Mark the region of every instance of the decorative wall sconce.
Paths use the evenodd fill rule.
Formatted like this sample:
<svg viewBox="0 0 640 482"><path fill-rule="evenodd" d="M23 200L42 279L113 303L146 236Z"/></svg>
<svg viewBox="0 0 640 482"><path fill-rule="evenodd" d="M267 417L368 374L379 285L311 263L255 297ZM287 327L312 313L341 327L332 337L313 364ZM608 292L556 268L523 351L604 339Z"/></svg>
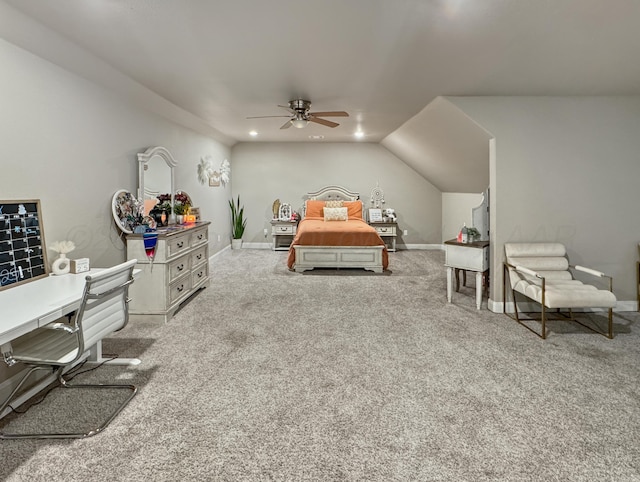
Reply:
<svg viewBox="0 0 640 482"><path fill-rule="evenodd" d="M198 165L198 179L201 184L207 184L211 187L217 187L222 184L224 186L230 182L230 162L226 159L222 162L218 171L213 170L213 161L211 155L203 157Z"/></svg>

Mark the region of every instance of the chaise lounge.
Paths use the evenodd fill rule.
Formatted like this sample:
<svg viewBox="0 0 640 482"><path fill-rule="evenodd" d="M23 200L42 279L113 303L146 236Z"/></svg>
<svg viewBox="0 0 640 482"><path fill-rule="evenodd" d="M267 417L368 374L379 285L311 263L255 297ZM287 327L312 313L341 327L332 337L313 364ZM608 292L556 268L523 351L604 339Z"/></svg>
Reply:
<svg viewBox="0 0 640 482"><path fill-rule="evenodd" d="M568 310L570 319L611 339L613 335L612 310L617 300L612 291L612 278L599 271L579 266L570 265L566 255L566 247L560 243L505 243L505 255L503 285L504 312L531 331L546 339L547 309L554 309L562 316L561 309ZM541 333L537 333L534 329L523 323L519 315L516 294L522 295L540 305L541 317ZM608 331L604 333L575 319L573 315L573 309L593 309L596 308L608 310ZM607 289L600 289L593 285L584 283L573 276L576 271L588 274L600 279L605 278L609 280ZM509 283L514 305L515 317L508 314L506 308L506 284Z"/></svg>

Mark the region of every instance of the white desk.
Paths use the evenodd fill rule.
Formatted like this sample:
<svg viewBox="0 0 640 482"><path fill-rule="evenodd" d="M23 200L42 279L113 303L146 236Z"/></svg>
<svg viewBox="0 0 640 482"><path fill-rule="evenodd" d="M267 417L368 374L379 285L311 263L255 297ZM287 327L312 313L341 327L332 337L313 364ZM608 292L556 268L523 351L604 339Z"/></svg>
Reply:
<svg viewBox="0 0 640 482"><path fill-rule="evenodd" d="M85 287L87 274L97 273L101 269L93 269L88 272L77 274L67 274L42 278L0 291L0 354L11 350L11 341L37 328L45 325L78 309L80 306ZM137 365L142 362L136 358L124 358L106 359L102 357L102 344L100 340L96 345L90 348L86 357L87 363L98 364L125 365ZM53 375L49 375L19 396L13 402L17 407L40 391L53 381ZM8 406L0 416L4 416L11 410ZM141 270L134 270L134 278L140 274Z"/></svg>
<svg viewBox="0 0 640 482"><path fill-rule="evenodd" d="M0 344L4 353L6 345L16 338L57 319L78 309L82 299L87 274L96 273L101 269L93 269L88 272L77 274L68 274L42 278L0 291ZM92 347L90 361L101 363L105 361L101 356L101 343L97 347ZM141 361L137 359L116 359L109 363L116 364L137 365ZM141 270L134 270L135 277Z"/></svg>
<svg viewBox="0 0 640 482"><path fill-rule="evenodd" d="M457 280L458 270L472 271L476 273L476 303L477 309L481 309L482 295L482 281L489 269L489 241L479 241L471 243L460 243L455 240L450 240L444 242L445 248L445 265L447 268L447 300L450 304L452 300L454 269Z"/></svg>

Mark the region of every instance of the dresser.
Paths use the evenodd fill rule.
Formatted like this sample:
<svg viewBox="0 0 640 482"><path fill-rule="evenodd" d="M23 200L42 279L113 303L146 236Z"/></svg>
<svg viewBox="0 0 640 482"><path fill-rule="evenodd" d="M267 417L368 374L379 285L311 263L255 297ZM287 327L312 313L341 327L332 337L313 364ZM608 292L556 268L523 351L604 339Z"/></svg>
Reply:
<svg viewBox="0 0 640 482"><path fill-rule="evenodd" d="M397 223L392 221L385 221L383 222L369 222L370 225L375 228L378 233L385 243L388 251L392 252L396 251Z"/></svg>
<svg viewBox="0 0 640 482"><path fill-rule="evenodd" d="M489 263L489 241L479 241L468 243L462 243L455 240L450 240L444 242L445 252L445 265L447 268L447 301L452 302L453 284L453 280L454 274L456 279L456 291L459 291L459 271L462 271L466 281L466 271L471 271L476 273L476 305L477 309L481 309L483 286L488 287Z"/></svg>
<svg viewBox="0 0 640 482"><path fill-rule="evenodd" d="M130 287L129 295L132 300L128 306L131 320L139 319L169 321L182 303L199 290L208 286L209 280L208 222L200 222L191 224L159 228L155 255L152 262L145 253L143 234L129 234L126 239L127 259L138 259L136 267L142 271L135 283Z"/></svg>

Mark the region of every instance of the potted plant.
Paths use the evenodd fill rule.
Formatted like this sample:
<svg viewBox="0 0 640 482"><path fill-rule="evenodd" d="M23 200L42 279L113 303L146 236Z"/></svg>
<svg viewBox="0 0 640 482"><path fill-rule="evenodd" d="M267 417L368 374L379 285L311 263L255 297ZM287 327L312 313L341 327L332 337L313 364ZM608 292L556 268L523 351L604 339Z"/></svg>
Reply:
<svg viewBox="0 0 640 482"><path fill-rule="evenodd" d="M190 209L190 205L187 203L183 203L177 202L174 206L173 210L177 217L176 221L178 224L182 224L184 219L184 216L188 214Z"/></svg>
<svg viewBox="0 0 640 482"><path fill-rule="evenodd" d="M233 199L229 200L229 203L231 211L232 239L232 248L236 249L241 247L242 243L242 238L246 225L247 220L244 217L244 207L240 205L239 194L236 203Z"/></svg>
<svg viewBox="0 0 640 482"><path fill-rule="evenodd" d="M481 235L479 231L476 228L472 227L467 229L468 242L474 242L481 239Z"/></svg>

